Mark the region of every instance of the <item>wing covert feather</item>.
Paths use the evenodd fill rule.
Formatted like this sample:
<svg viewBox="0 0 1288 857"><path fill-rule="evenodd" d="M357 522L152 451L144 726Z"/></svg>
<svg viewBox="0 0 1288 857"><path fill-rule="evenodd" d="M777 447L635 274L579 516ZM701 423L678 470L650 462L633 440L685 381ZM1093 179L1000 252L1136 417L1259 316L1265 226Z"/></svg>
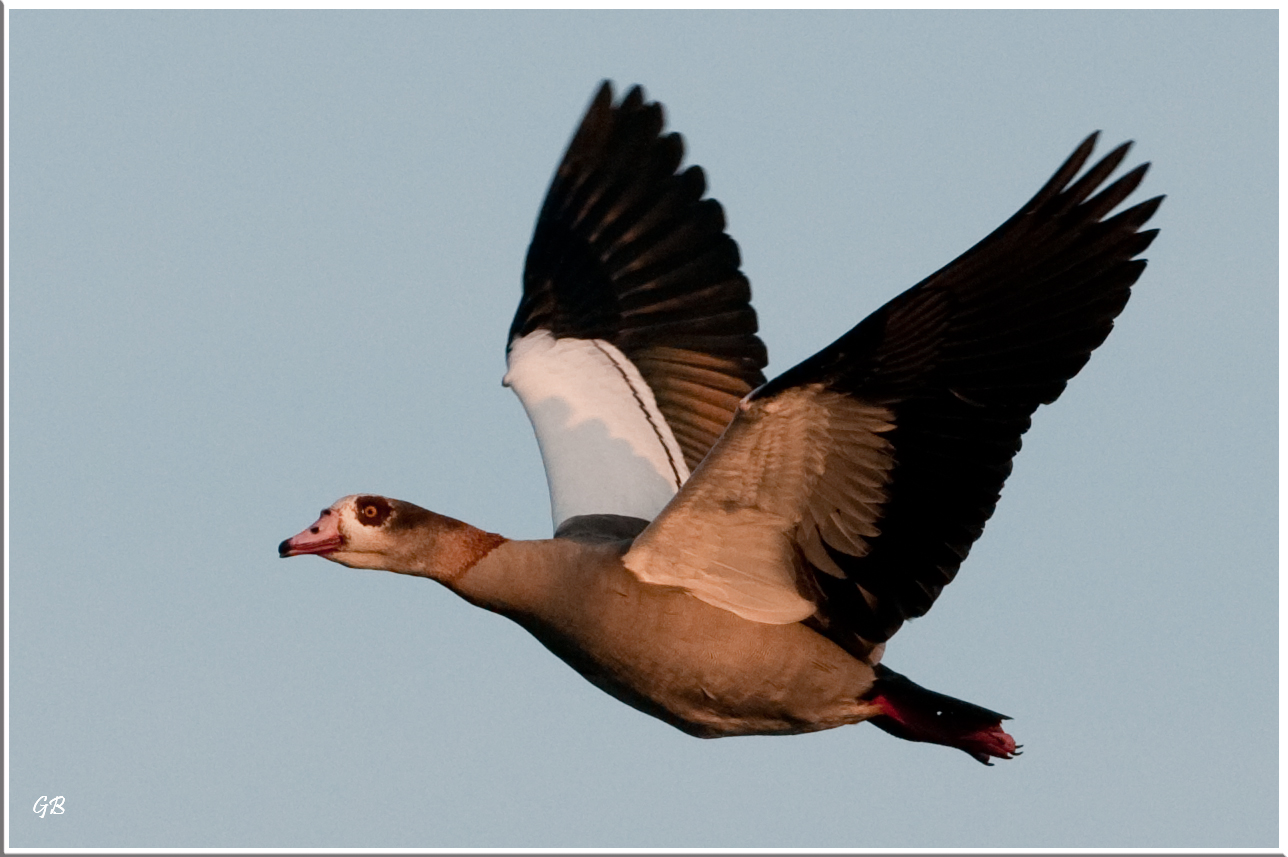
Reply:
<svg viewBox="0 0 1288 857"><path fill-rule="evenodd" d="M823 546L824 542L857 558L868 550L863 534L873 535L893 458L884 434L893 428L888 410L817 388L795 388L769 400L757 400L742 410L682 491L637 539L623 562L645 582L686 588L704 601L755 621L777 624L802 621L818 609L811 587L802 585L806 559L829 573L842 574Z"/></svg>

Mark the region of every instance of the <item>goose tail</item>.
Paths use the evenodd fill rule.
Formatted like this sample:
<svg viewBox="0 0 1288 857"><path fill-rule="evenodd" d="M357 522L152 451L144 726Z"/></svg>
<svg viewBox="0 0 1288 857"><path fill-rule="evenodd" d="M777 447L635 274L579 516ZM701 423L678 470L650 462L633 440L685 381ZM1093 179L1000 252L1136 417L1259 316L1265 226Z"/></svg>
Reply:
<svg viewBox="0 0 1288 857"><path fill-rule="evenodd" d="M1009 759L1020 754L1020 746L1002 727L1001 722L1009 717L976 705L926 689L883 665L877 665L877 681L865 699L877 705L884 712L868 721L884 731L905 740L935 743L960 749L985 765L992 765L992 758Z"/></svg>

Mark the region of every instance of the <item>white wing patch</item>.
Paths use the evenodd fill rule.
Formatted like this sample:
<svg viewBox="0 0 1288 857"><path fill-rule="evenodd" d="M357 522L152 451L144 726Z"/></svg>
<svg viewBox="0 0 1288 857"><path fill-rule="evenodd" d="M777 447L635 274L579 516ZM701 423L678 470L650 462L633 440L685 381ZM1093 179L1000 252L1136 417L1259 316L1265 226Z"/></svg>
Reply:
<svg viewBox="0 0 1288 857"><path fill-rule="evenodd" d="M549 331L539 330L511 342L503 384L516 391L533 425L547 474L555 528L571 517L588 514L616 514L651 520L670 500L689 475L683 455L646 382L628 358L607 341L568 338L556 339Z"/></svg>

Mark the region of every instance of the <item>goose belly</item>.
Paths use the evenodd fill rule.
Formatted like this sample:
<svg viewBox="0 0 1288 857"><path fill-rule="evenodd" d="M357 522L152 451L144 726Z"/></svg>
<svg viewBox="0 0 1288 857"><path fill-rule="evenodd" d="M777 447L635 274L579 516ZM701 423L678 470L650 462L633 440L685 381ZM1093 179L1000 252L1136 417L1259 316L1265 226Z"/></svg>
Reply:
<svg viewBox="0 0 1288 857"><path fill-rule="evenodd" d="M648 585L629 579L609 582L605 598L569 599L568 611L550 621L535 617L514 617L555 654L605 692L692 735L703 737L810 732L858 722L880 713L876 707L860 700L876 680L872 668L802 624L774 625L752 622L711 606L682 591Z"/></svg>

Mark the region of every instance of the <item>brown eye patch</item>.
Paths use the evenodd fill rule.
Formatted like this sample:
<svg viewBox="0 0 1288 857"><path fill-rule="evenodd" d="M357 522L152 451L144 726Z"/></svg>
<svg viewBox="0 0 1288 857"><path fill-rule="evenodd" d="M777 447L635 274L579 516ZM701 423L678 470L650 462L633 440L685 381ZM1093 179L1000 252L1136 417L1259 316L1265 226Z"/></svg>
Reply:
<svg viewBox="0 0 1288 857"><path fill-rule="evenodd" d="M393 508L385 497L370 495L358 497L355 502L356 516L359 522L365 525L377 527L383 525L390 515Z"/></svg>

